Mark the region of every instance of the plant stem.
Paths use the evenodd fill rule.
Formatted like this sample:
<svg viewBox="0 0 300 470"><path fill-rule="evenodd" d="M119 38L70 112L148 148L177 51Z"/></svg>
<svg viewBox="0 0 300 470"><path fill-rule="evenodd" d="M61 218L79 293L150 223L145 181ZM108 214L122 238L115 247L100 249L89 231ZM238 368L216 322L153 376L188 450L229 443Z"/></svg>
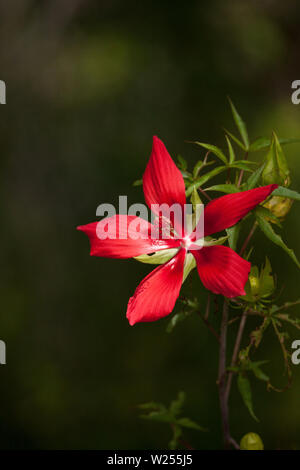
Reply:
<svg viewBox="0 0 300 470"><path fill-rule="evenodd" d="M238 181L237 186L238 188L241 185L244 173L244 170L241 170L240 172ZM244 157L244 160L247 160L248 158L248 153L247 151Z"/></svg>
<svg viewBox="0 0 300 470"><path fill-rule="evenodd" d="M245 309L242 315L234 347L234 349L231 362L231 368L233 368L236 364L243 334L246 322L247 316L247 309ZM233 371L229 371L226 387L226 393L225 391L227 403L229 398L231 387L233 375Z"/></svg>
<svg viewBox="0 0 300 470"><path fill-rule="evenodd" d="M218 379L219 397L221 414L223 433L224 445L227 450L231 444L237 449L239 448L238 444L235 441L230 435L228 401L226 395L226 356L227 336L228 314L228 303L226 299L224 299L220 336L219 361Z"/></svg>
<svg viewBox="0 0 300 470"><path fill-rule="evenodd" d="M243 245L240 251L240 256L242 256L248 245L258 225L259 224L255 221L252 228L249 233L246 239L245 240Z"/></svg>

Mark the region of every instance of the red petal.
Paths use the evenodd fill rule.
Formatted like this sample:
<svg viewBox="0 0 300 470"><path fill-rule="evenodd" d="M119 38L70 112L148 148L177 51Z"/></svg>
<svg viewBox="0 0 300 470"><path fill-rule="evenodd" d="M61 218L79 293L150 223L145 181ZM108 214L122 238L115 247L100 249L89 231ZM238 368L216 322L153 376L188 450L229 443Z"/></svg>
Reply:
<svg viewBox="0 0 300 470"><path fill-rule="evenodd" d="M268 197L278 186L275 184L270 185L254 189L226 195L218 198L208 203L204 211L204 224L205 236L207 236L233 226L249 212Z"/></svg>
<svg viewBox="0 0 300 470"><path fill-rule="evenodd" d="M199 250L195 250L191 251L195 258L197 263L197 267L200 278L206 288L216 294L221 294L228 298L245 295L244 287L247 281L250 270L251 264L228 247L219 245L206 247Z"/></svg>
<svg viewBox="0 0 300 470"><path fill-rule="evenodd" d="M152 204L166 204L170 207L174 204L179 204L183 212L186 201L184 180L180 171L176 166L163 143L160 139L154 136L151 156L143 176L143 188L146 202L150 209Z"/></svg>
<svg viewBox="0 0 300 470"><path fill-rule="evenodd" d="M152 225L143 219L135 216L117 215L112 217L103 219L100 221L77 227L77 229L86 233L89 237L91 249L90 254L93 256L99 256L113 258L129 258L149 253L168 248L177 248L180 244L180 240L170 239L151 239L151 229ZM132 224L138 227L136 229L142 235L138 238L133 238L136 233ZM98 235L103 232L107 233L107 239L100 239Z"/></svg>
<svg viewBox="0 0 300 470"><path fill-rule="evenodd" d="M180 249L178 253L169 261L153 270L146 278L144 278L137 288L133 296L129 299L126 316L131 326L138 322L148 322L157 320L166 316L172 312L179 294L182 283L184 262L186 253L185 249Z"/></svg>

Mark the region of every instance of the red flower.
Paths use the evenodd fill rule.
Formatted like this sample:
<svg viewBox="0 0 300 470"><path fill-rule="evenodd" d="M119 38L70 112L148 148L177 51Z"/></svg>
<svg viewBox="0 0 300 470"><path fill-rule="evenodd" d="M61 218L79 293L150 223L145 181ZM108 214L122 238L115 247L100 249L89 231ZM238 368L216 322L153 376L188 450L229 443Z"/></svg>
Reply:
<svg viewBox="0 0 300 470"><path fill-rule="evenodd" d="M171 313L178 297L183 280L184 264L188 251L194 256L200 278L205 287L215 293L230 298L246 294L244 289L250 270L250 263L241 257L228 247L219 245L200 248L195 245L195 233L179 238L151 238L153 225L136 216L117 215L97 222L77 227L89 236L91 248L91 255L115 258L129 258L166 249L176 249L175 254L169 261L159 266L144 278L129 301L127 309L127 317L131 325L144 321L154 321L166 316ZM184 180L179 170L174 163L161 140L154 136L151 156L143 176L143 188L146 202L149 207L154 204L180 204L183 209L186 201ZM251 190L225 195L208 203L204 211L204 237L233 226L249 212L270 195L277 185L273 184ZM99 228L110 235L111 227L116 226L114 238L99 239L97 233ZM140 226L140 232L143 236L137 239L130 236L132 224ZM181 220L174 220L174 227L180 228Z"/></svg>

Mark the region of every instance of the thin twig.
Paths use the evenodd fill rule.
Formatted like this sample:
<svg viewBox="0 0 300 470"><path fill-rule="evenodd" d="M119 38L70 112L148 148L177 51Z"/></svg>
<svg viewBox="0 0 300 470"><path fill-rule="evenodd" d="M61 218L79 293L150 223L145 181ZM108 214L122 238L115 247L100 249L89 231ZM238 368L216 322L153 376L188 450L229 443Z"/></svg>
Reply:
<svg viewBox="0 0 300 470"><path fill-rule="evenodd" d="M245 309L242 315L237 335L234 347L231 363L230 367L232 368L235 367L237 360L243 334L246 322L247 316L247 309ZM233 371L231 370L228 375L228 377L226 387L226 400L228 401L230 393L233 376Z"/></svg>
<svg viewBox="0 0 300 470"><path fill-rule="evenodd" d="M202 320L211 332L215 337L220 344L220 337L209 321L199 312L198 313Z"/></svg>
<svg viewBox="0 0 300 470"><path fill-rule="evenodd" d="M227 448L231 445L238 449L238 445L230 435L228 402L226 396L226 354L227 336L228 314L228 304L227 299L224 299L220 335L219 363L218 378L219 398L220 404L222 423L224 443L225 448Z"/></svg>
<svg viewBox="0 0 300 470"><path fill-rule="evenodd" d="M242 256L248 245L258 225L259 224L255 221L247 237L244 242L239 254Z"/></svg>
<svg viewBox="0 0 300 470"><path fill-rule="evenodd" d="M238 181L237 186L238 188L241 185L244 173L244 170L241 170L240 172ZM247 151L244 157L244 160L247 160L248 158L248 153Z"/></svg>

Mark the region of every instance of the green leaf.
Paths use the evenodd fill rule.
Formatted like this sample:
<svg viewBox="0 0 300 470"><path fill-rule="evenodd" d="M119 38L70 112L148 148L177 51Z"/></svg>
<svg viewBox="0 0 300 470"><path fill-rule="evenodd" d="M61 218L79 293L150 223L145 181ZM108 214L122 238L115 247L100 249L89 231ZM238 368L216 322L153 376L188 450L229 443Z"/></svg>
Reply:
<svg viewBox="0 0 300 470"><path fill-rule="evenodd" d="M230 137L239 147L245 151L246 151L246 149L243 143L234 135L225 128L224 129L224 130L229 137L230 135Z"/></svg>
<svg viewBox="0 0 300 470"><path fill-rule="evenodd" d="M198 189L200 187L213 177L225 170L226 170L226 166L222 166L220 167L214 168L214 169L207 173L201 176L193 183L189 186L188 187L186 191L186 196L189 197L192 193L194 189Z"/></svg>
<svg viewBox="0 0 300 470"><path fill-rule="evenodd" d="M228 165L228 168L234 168L241 169L241 170L253 172L252 164L253 165L257 164L254 162L249 161L245 160L240 160Z"/></svg>
<svg viewBox="0 0 300 470"><path fill-rule="evenodd" d="M237 380L238 386L239 391L248 410L250 414L253 418L254 420L259 421L255 414L253 410L252 397L251 389L249 380L246 376L240 373Z"/></svg>
<svg viewBox="0 0 300 470"><path fill-rule="evenodd" d="M187 161L180 155L177 156L178 161L178 165L177 166L181 169L185 171L186 170L188 165L187 166Z"/></svg>
<svg viewBox="0 0 300 470"><path fill-rule="evenodd" d="M288 254L298 267L299 268L300 268L300 264L293 250L288 248L287 246L282 239L281 236L274 232L274 231L270 223L258 214L256 214L257 218L257 220L262 231L273 243L279 246Z"/></svg>
<svg viewBox="0 0 300 470"><path fill-rule="evenodd" d="M210 151L215 155L222 161L226 164L228 163L227 158L221 149L214 145L209 144L200 142L198 141L196 141L192 143L194 143Z"/></svg>
<svg viewBox="0 0 300 470"><path fill-rule="evenodd" d="M200 205L202 205L202 201L201 200L198 192L196 188L194 186L191 196L191 204L192 202L194 212L197 212L197 207Z"/></svg>
<svg viewBox="0 0 300 470"><path fill-rule="evenodd" d="M205 432L208 430L193 421L189 418L184 417L177 420L176 419L176 424L180 425L182 427L193 429Z"/></svg>
<svg viewBox="0 0 300 470"><path fill-rule="evenodd" d="M136 180L133 182L133 186L139 186L143 184L143 180L141 179L137 179L139 180Z"/></svg>
<svg viewBox="0 0 300 470"><path fill-rule="evenodd" d="M229 97L228 97L233 117L240 134L246 150L250 149L249 148L249 140L245 122L243 120L237 111L233 103Z"/></svg>
<svg viewBox="0 0 300 470"><path fill-rule="evenodd" d="M203 166L203 161L201 160L199 160L195 165L193 169L193 178L196 179L202 166Z"/></svg>
<svg viewBox="0 0 300 470"><path fill-rule="evenodd" d="M172 450L174 450L178 448L179 446L179 439L182 435L182 430L179 425L173 424L173 437L171 441L169 443L169 448Z"/></svg>
<svg viewBox="0 0 300 470"><path fill-rule="evenodd" d="M194 256L190 253L188 253L185 258L184 267L183 277L183 281L181 282L184 282L190 273L196 266L196 262Z"/></svg>
<svg viewBox="0 0 300 470"><path fill-rule="evenodd" d="M275 189L272 193L272 196L276 196L285 197L296 200L300 201L300 194L297 192L293 190L289 189L285 187L279 186L279 187Z"/></svg>
<svg viewBox="0 0 300 470"><path fill-rule="evenodd" d="M225 136L227 143L229 155L229 162L230 164L234 162L235 158L235 155L234 150L230 141L230 140L226 134Z"/></svg>
<svg viewBox="0 0 300 470"><path fill-rule="evenodd" d="M272 211L267 208L263 206L257 206L255 209L255 215L257 215L257 214L266 219L270 219L272 222L276 224L280 227L282 227L282 226L279 219L272 213Z"/></svg>
<svg viewBox="0 0 300 470"><path fill-rule="evenodd" d="M259 289L261 297L266 297L272 295L275 289L275 285L273 276L272 275L272 268L269 260L266 256L265 264L260 274L260 289Z"/></svg>
<svg viewBox="0 0 300 470"><path fill-rule="evenodd" d="M258 183L264 169L265 165L265 163L259 167L248 179L245 185L245 189L248 190L252 189L257 186Z"/></svg>
<svg viewBox="0 0 300 470"><path fill-rule="evenodd" d="M165 411L167 410L165 406L163 404L156 402L147 402L149 403L139 404L138 407L139 409L144 410L149 410L154 411L152 410L161 411Z"/></svg>
<svg viewBox="0 0 300 470"><path fill-rule="evenodd" d="M266 148L270 146L271 144L271 140L267 138L263 137L261 137L257 139L250 145L249 152L253 152L261 150ZM286 139L282 138L284 139L278 139L280 144L283 145L294 143L299 143L300 139L294 138Z"/></svg>
<svg viewBox="0 0 300 470"><path fill-rule="evenodd" d="M179 414L181 413L183 405L185 401L186 397L185 392L181 391L178 394L177 398L171 402L169 409L169 412L175 417Z"/></svg>
<svg viewBox="0 0 300 470"><path fill-rule="evenodd" d="M238 223L232 227L226 229L226 232L229 238L228 239L229 247L235 251L236 251L237 243L241 227L241 223Z"/></svg>
<svg viewBox="0 0 300 470"><path fill-rule="evenodd" d="M155 252L156 253L150 254L140 255L136 257L133 258L143 263L150 264L163 264L168 261L174 256L175 256L178 250L176 248L174 249L167 249Z"/></svg>
<svg viewBox="0 0 300 470"><path fill-rule="evenodd" d="M205 188L205 191L217 191L231 194L232 193L240 192L240 189L238 188L233 184L222 184L218 185L215 185L208 188Z"/></svg>
<svg viewBox="0 0 300 470"><path fill-rule="evenodd" d="M269 147L270 143L270 139L263 137L261 137L257 139L250 145L249 150L249 152L253 152L258 151L265 148Z"/></svg>
<svg viewBox="0 0 300 470"><path fill-rule="evenodd" d="M190 316L193 312L194 311L188 311L184 312L179 312L173 315L171 319L168 323L166 330L167 333L171 333L176 326Z"/></svg>
<svg viewBox="0 0 300 470"><path fill-rule="evenodd" d="M270 380L268 376L261 370L260 366L268 362L269 361L259 361L255 362L250 362L249 368L259 380L265 381L267 382Z"/></svg>
<svg viewBox="0 0 300 470"><path fill-rule="evenodd" d="M228 234L227 236L224 236L217 239L211 238L212 237L207 237L204 239L203 246L207 247L208 246L223 245L228 238ZM197 242L194 243L197 244Z"/></svg>
<svg viewBox="0 0 300 470"><path fill-rule="evenodd" d="M266 157L266 165L262 173L262 179L264 184L274 184L272 183L282 184L284 183L286 185L289 179L289 171L286 159L281 147L281 146L275 133L273 131L273 134L270 149Z"/></svg>

